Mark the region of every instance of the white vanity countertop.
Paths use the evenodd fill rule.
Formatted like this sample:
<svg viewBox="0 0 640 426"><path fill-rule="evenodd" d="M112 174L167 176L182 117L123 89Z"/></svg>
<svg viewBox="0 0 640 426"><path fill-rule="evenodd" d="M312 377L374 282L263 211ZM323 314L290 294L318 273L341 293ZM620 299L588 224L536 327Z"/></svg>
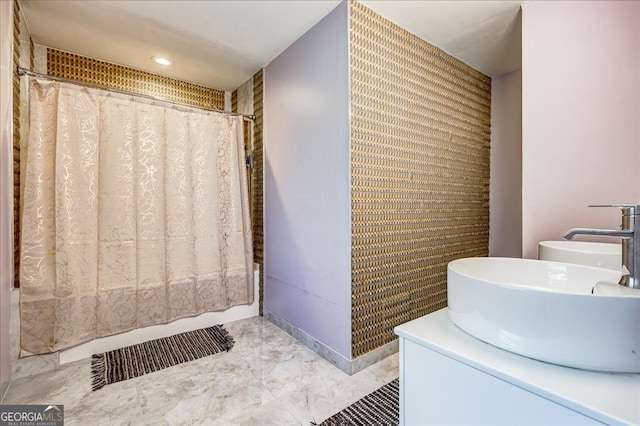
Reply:
<svg viewBox="0 0 640 426"><path fill-rule="evenodd" d="M640 374L613 374L587 371L554 365L520 356L487 344L467 334L449 321L447 308L438 311L396 327L394 331L399 336L461 362L500 379L600 421L610 424L640 424Z"/></svg>

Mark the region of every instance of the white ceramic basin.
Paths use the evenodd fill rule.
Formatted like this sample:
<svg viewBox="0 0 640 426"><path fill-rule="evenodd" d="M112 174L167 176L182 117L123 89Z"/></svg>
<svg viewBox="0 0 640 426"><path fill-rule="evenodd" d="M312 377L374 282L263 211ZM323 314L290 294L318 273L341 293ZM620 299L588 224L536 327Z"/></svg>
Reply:
<svg viewBox="0 0 640 426"><path fill-rule="evenodd" d="M543 260L585 265L620 270L621 266L622 250L621 244L572 241L543 241L539 243L539 252L538 259Z"/></svg>
<svg viewBox="0 0 640 426"><path fill-rule="evenodd" d="M592 287L599 281L617 283L621 272L602 268L536 260L501 258L464 258L448 264L448 309L450 320L459 327L476 338L503 349L538 360L581 369L613 372L640 373L640 290L630 290L624 295L591 294Z"/></svg>

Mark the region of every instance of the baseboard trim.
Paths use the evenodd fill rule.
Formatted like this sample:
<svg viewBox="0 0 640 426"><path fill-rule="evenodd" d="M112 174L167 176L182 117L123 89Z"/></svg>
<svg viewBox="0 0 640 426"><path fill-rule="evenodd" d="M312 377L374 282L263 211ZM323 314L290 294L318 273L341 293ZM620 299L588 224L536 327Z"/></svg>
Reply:
<svg viewBox="0 0 640 426"><path fill-rule="evenodd" d="M263 313L263 317L277 326L303 344L308 347L314 352L346 373L350 375L354 374L399 351L399 340L397 339L363 355L355 359L348 359L312 336L265 308Z"/></svg>

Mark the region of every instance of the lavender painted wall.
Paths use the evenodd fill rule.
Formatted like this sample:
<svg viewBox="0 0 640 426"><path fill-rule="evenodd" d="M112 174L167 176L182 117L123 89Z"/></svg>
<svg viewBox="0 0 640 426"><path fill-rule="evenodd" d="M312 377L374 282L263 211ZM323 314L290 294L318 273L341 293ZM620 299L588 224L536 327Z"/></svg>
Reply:
<svg viewBox="0 0 640 426"><path fill-rule="evenodd" d="M492 78L491 135L490 217L490 231L489 256L516 257L522 257L522 72L519 70Z"/></svg>
<svg viewBox="0 0 640 426"><path fill-rule="evenodd" d="M13 283L12 204L12 160L11 156L12 144L12 57L13 1L0 1L0 144L0 285L0 399L10 379L10 336L9 331L10 293Z"/></svg>
<svg viewBox="0 0 640 426"><path fill-rule="evenodd" d="M345 1L274 60L265 69L264 109L265 113L265 283L264 308L330 348L347 359L351 359L351 299L350 156L348 32L348 6Z"/></svg>
<svg viewBox="0 0 640 426"><path fill-rule="evenodd" d="M528 1L523 4L522 46L523 134L523 256L535 259L539 240L560 239L564 231L572 227L617 227L620 222L620 210L587 208L588 204L640 203L640 2L626 1Z"/></svg>

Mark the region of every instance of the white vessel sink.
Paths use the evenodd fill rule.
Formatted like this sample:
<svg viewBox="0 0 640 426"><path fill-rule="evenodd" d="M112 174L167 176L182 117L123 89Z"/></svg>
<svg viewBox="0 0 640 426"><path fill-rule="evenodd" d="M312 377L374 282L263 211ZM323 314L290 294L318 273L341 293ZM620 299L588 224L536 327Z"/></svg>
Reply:
<svg viewBox="0 0 640 426"><path fill-rule="evenodd" d="M592 289L599 280L616 284L621 275L619 271L580 265L535 260L502 258L464 258L448 264L448 309L450 321L476 338L503 349L531 358L555 364L582 369L611 372L640 373L640 290L627 289L626 295L591 294Z"/></svg>
<svg viewBox="0 0 640 426"><path fill-rule="evenodd" d="M600 267L611 269L620 270L622 263L622 248L621 244L572 241L543 241L539 243L539 252L538 259L544 260L577 264Z"/></svg>

